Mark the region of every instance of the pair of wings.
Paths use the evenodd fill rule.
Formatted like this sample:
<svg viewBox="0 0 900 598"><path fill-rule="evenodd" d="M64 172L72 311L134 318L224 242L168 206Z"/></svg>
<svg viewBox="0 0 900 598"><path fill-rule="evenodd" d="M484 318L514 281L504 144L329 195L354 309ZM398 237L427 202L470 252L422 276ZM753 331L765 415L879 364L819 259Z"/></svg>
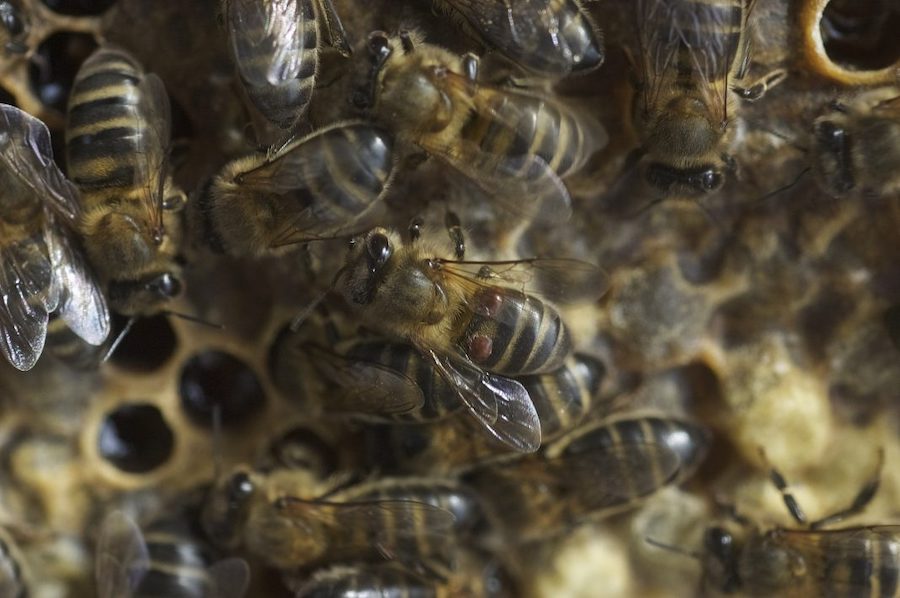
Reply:
<svg viewBox="0 0 900 598"><path fill-rule="evenodd" d="M581 61L582 48L573 48L562 32L570 21L580 15L586 26L592 27L592 21L586 16L586 11L573 0L438 0L438 4L445 4L460 14L483 39L519 65L528 69L553 78L559 78L570 74ZM602 48L597 47L597 36L591 31L596 53L602 52Z"/></svg>
<svg viewBox="0 0 900 598"><path fill-rule="evenodd" d="M749 38L745 30L756 0L732 0L728 2L700 2L693 0L635 0L633 28L637 47L637 66L640 70L642 111L655 113L664 108L659 103L666 101L664 90L673 84L673 78L679 69L689 68L707 107L717 122L728 122L727 105L730 79L742 77L749 63Z"/></svg>
<svg viewBox="0 0 900 598"><path fill-rule="evenodd" d="M263 163L240 175L240 185L258 192L283 196L283 216L271 232L268 245L274 248L338 235L348 229L363 230L375 225L381 214L381 207L377 200L382 196L393 168L392 140L383 130L362 122L350 122L333 126L289 143L274 151ZM351 209L332 195L349 192L355 195L357 203ZM306 196L306 206L291 195L298 193Z"/></svg>
<svg viewBox="0 0 900 598"><path fill-rule="evenodd" d="M32 369L43 350L50 313L57 312L73 332L90 344L100 345L109 334L110 322L106 301L77 243L75 231L81 211L77 189L65 177L53 161L50 134L45 124L14 106L0 104L0 165L10 183L6 192L22 194L8 202L35 207L40 213L40 230L14 242L0 244L0 294L5 298L0 305L0 350L13 366L22 371ZM9 211L17 208L0 206L0 229L16 226Z"/></svg>
<svg viewBox="0 0 900 598"><path fill-rule="evenodd" d="M101 528L95 559L95 576L99 598L128 598L135 595L145 577L154 567L143 534L134 521L120 511L115 511L106 517ZM206 576L210 593L203 595L211 598L243 598L249 584L250 572L248 564L242 559L232 558L217 562L201 573ZM198 571L185 572L195 577Z"/></svg>
<svg viewBox="0 0 900 598"><path fill-rule="evenodd" d="M539 448L541 441L541 427L537 412L527 390L520 382L482 370L463 354L445 354L427 346L416 346L420 358L428 361L453 390L459 400L493 437L518 452L533 452ZM602 269L586 262L567 259L534 259L492 262L484 261L459 261L434 258L451 284L464 286L468 297L482 291L502 294L505 301L527 301L526 291L542 295L550 300L568 303L599 298L608 286L608 277ZM357 412L387 416L419 410L425 400L422 389L416 381L389 365L342 356L308 344L304 352L318 373L340 391L329 399L336 406ZM510 326L516 326L516 310L500 310L496 313L478 315L494 318ZM477 305L468 305L469 309L477 313ZM514 285L518 288L503 287L499 284Z"/></svg>
<svg viewBox="0 0 900 598"><path fill-rule="evenodd" d="M274 501L273 505L279 516L293 520L300 531L314 524L324 526L328 537L330 553L352 559L371 555L414 565L433 558L450 560L455 518L450 511L425 502L414 500L365 500L341 502L324 500L307 500L289 496L282 496Z"/></svg>

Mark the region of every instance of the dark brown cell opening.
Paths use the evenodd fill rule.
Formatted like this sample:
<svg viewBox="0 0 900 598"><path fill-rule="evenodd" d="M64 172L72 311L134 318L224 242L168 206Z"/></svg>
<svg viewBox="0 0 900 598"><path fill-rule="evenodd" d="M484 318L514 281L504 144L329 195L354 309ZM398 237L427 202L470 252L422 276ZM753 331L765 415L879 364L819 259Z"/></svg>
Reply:
<svg viewBox="0 0 900 598"><path fill-rule="evenodd" d="M142 318L135 320L130 329L124 336L110 359L112 363L119 367L137 372L152 372L163 366L175 352L178 344L177 338L167 316L158 315L147 318ZM116 314L113 319L113 331L110 336L116 340L128 322L128 318Z"/></svg>
<svg viewBox="0 0 900 598"><path fill-rule="evenodd" d="M76 16L94 16L102 14L114 4L116 0L42 0L43 4L55 12L62 14Z"/></svg>
<svg viewBox="0 0 900 598"><path fill-rule="evenodd" d="M826 53L833 62L845 68L856 70L876 70L888 67L900 60L900 37L897 33L900 28L900 9L895 0L832 0L826 7L819 25L824 43Z"/></svg>
<svg viewBox="0 0 900 598"><path fill-rule="evenodd" d="M132 474L144 474L156 469L169 460L174 447L174 437L171 429L159 409L154 405L147 403L129 403L121 406L107 415L101 425L98 440L98 452L103 458L122 471Z"/></svg>
<svg viewBox="0 0 900 598"><path fill-rule="evenodd" d="M244 362L230 354L220 351L208 351L195 355L186 362L181 372L179 384L181 403L188 417L196 424L212 428L214 412L218 407L222 426L231 426L243 423L263 409L266 400L265 393L255 372Z"/></svg>
<svg viewBox="0 0 900 598"><path fill-rule="evenodd" d="M43 41L29 63L29 82L32 90L45 106L51 107L61 112L65 111L72 85L78 69L83 61L96 49L97 45L91 34L81 33L61 32L53 35Z"/></svg>

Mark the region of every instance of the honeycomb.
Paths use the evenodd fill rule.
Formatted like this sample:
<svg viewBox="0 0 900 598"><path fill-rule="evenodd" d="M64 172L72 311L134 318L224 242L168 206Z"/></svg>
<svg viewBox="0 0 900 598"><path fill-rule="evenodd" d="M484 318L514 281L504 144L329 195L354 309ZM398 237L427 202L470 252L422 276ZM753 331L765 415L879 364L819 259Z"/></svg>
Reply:
<svg viewBox="0 0 900 598"><path fill-rule="evenodd" d="M627 161L638 140L630 119L634 77L629 66L630 1L584 0L604 35L607 55L601 69L556 83L553 93L587 110L607 128L610 141L568 185L575 213L566 226L522 228L453 196L453 181L428 166L398 177L387 196L389 223L403 230L412 216L442 220L445 203L457 202L473 246L499 259L536 255L574 256L600 265L610 274L610 290L595 304L564 309L580 351L598 358L606 368L595 416L651 412L698 421L712 432L712 450L696 475L630 509L531 544L496 547L515 580L514 596L692 596L701 591L702 567L697 560L650 544L648 538L689 551L700 549L703 529L722 516L722 502L764 526L795 526L771 482L759 448L790 482L792 492L812 519L847 506L884 457L881 483L872 504L846 524L893 524L900 508L900 395L900 185L838 199L825 194L808 168L813 124L836 101L848 102L875 87L900 96L899 9L889 0L759 0L754 9L753 72L784 67L789 76L758 101L740 104L737 173L720 192L695 200L655 201ZM186 293L172 309L216 326L161 314L138 322L106 363L78 369L46 355L31 372L18 372L0 359L0 476L0 522L18 546L32 596L95 596L93 557L102 520L115 507L152 514L204 492L218 472L236 463L257 463L273 440L292 430L303 430L323 447L320 467L377 476L381 469L360 437L366 426L325 417L317 406L286 395L272 379L271 350L285 325L324 291L342 253L326 243L250 260L213 255L196 236L185 241ZM122 46L163 79L173 106L173 159L177 183L195 195L224 163L256 149L215 0L15 0L27 26L23 52L5 52L0 59L0 98L42 119L51 130L56 158L63 169L65 107L76 69L95 47L106 43ZM355 50L351 59L326 50L305 131L358 116L348 99L367 73L366 35L374 30L420 29L428 41L458 52L485 50L426 0L334 0ZM252 561L252 596L291 596L278 573ZM221 430L213 425L213 405L221 406ZM896 177L896 163L882 166Z"/></svg>

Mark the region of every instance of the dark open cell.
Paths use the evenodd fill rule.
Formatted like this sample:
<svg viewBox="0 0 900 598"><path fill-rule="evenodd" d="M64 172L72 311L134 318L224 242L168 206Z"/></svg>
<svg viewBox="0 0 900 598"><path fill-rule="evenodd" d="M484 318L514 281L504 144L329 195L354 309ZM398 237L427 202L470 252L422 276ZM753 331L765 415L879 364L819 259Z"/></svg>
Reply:
<svg viewBox="0 0 900 598"><path fill-rule="evenodd" d="M900 60L900 37L897 33L900 22L900 9L894 0L833 0L826 6L820 25L826 53L832 61L842 66L858 70L874 70L887 67Z"/></svg>
<svg viewBox="0 0 900 598"><path fill-rule="evenodd" d="M75 76L80 65L98 46L91 34L66 32L61 32L53 35L42 42L29 64L29 80L32 90L45 105L64 112Z"/></svg>
<svg viewBox="0 0 900 598"><path fill-rule="evenodd" d="M225 426L243 423L262 409L265 403L265 393L255 373L247 364L230 354L219 351L208 351L195 355L186 362L180 376L179 389L182 405L189 418L199 425L211 427L213 423L213 414L216 407L220 409L221 424Z"/></svg>
<svg viewBox="0 0 900 598"><path fill-rule="evenodd" d="M107 415L101 426L98 441L98 450L101 456L122 471L133 474L147 473L164 464L172 454L174 443L173 433L157 406L146 403L129 403L121 406Z"/></svg>
<svg viewBox="0 0 900 598"><path fill-rule="evenodd" d="M101 14L113 5L116 0L41 0L44 4L56 12L63 14L77 16L93 16Z"/></svg>
<svg viewBox="0 0 900 598"><path fill-rule="evenodd" d="M175 351L177 346L177 339L170 323L165 315L158 315L153 317L137 319L124 337L110 359L117 366L134 371L147 372L153 371L165 364ZM113 338L117 337L127 322L126 318L117 315L114 319Z"/></svg>

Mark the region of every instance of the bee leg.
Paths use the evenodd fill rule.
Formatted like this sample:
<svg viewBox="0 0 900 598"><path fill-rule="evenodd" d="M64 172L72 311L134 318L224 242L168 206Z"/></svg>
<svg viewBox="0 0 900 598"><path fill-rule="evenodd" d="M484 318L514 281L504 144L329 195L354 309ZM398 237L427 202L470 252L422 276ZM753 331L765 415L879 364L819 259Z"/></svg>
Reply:
<svg viewBox="0 0 900 598"><path fill-rule="evenodd" d="M869 504L876 494L880 484L881 473L884 460L884 453L883 448L879 450L878 462L876 470L872 477L866 482L857 494L851 504L847 507L838 512L822 518L809 524L810 529L819 529L839 521L845 518L859 513Z"/></svg>
<svg viewBox="0 0 900 598"><path fill-rule="evenodd" d="M776 488L781 494L786 507L796 522L803 525L807 524L808 520L796 499L788 490L788 483L781 473L773 466L769 463L764 450L761 446L759 452L763 461L769 469L769 477Z"/></svg>
<svg viewBox="0 0 900 598"><path fill-rule="evenodd" d="M351 56L352 50L350 43L348 41L346 32L336 10L335 9L332 0L317 0L317 6L319 14L321 15L328 33L330 43L342 56L347 57Z"/></svg>
<svg viewBox="0 0 900 598"><path fill-rule="evenodd" d="M398 35L400 39L402 48L406 54L411 53L415 50L415 43L410 32L405 30L400 31Z"/></svg>
<svg viewBox="0 0 900 598"><path fill-rule="evenodd" d="M454 245L454 252L457 259L462 260L465 255L465 240L461 225L461 221L455 212L448 210L445 215L445 226L449 236Z"/></svg>
<svg viewBox="0 0 900 598"><path fill-rule="evenodd" d="M787 76L787 71L783 69L777 69L768 73L749 86L733 86L732 89L743 100L752 102L757 100L764 96L767 91L782 82Z"/></svg>

